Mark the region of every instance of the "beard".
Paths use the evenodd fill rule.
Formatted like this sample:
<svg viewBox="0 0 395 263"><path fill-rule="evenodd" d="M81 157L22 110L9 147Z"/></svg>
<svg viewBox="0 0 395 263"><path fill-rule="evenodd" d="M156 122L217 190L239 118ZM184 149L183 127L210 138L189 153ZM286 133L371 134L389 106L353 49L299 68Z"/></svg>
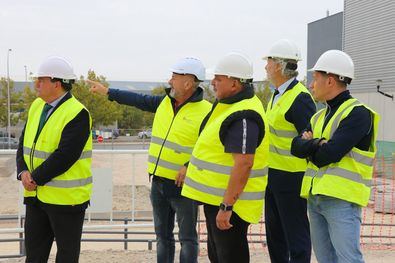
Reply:
<svg viewBox="0 0 395 263"><path fill-rule="evenodd" d="M176 97L176 93L174 89L175 88L171 88L170 93L169 91L169 96L173 98L175 98Z"/></svg>

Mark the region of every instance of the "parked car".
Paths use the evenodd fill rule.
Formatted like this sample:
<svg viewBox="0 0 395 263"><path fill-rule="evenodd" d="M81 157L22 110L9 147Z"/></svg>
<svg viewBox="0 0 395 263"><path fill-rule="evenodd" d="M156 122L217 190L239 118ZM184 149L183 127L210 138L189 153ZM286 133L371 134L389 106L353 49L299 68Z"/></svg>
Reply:
<svg viewBox="0 0 395 263"><path fill-rule="evenodd" d="M0 149L8 149L9 144L8 141L8 137L0 137ZM10 143L11 149L17 149L18 147L18 140L14 139L15 138L10 138Z"/></svg>
<svg viewBox="0 0 395 263"><path fill-rule="evenodd" d="M96 132L96 130L92 130L92 139L95 140L97 139L98 135Z"/></svg>
<svg viewBox="0 0 395 263"><path fill-rule="evenodd" d="M8 132L4 131L1 131L0 129L0 137L8 137ZM15 138L15 134L11 132L11 138Z"/></svg>
<svg viewBox="0 0 395 263"><path fill-rule="evenodd" d="M104 129L102 130L92 130L92 137L95 141L98 137L98 136L102 136L105 139L117 139L115 138L119 137L119 130L117 129Z"/></svg>
<svg viewBox="0 0 395 263"><path fill-rule="evenodd" d="M113 139L111 138L116 139L118 136L119 138L119 130L117 129L103 129L102 134L102 135L104 138Z"/></svg>
<svg viewBox="0 0 395 263"><path fill-rule="evenodd" d="M138 133L138 138L140 139L147 138L151 138L151 134L152 130L151 129L147 129L147 130L142 131Z"/></svg>

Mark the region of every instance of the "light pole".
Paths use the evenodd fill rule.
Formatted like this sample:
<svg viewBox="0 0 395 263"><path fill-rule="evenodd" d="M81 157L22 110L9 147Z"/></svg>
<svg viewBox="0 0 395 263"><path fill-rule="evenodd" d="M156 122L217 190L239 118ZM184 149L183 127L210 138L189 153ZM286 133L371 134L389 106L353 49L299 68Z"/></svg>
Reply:
<svg viewBox="0 0 395 263"><path fill-rule="evenodd" d="M12 50L13 49L8 49L7 56L7 98L8 116L8 123L7 127L8 133L8 149L11 149L11 133L10 128L11 130L10 113L10 85L9 68L9 55Z"/></svg>
<svg viewBox="0 0 395 263"><path fill-rule="evenodd" d="M27 82L27 67L28 66L24 65L25 73L25 83L26 81L25 86Z"/></svg>

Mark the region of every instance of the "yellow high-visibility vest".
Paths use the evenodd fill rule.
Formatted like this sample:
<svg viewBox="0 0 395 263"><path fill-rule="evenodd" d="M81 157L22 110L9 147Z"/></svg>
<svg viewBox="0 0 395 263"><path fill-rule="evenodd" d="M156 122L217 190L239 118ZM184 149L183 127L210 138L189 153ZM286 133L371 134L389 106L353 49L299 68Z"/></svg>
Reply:
<svg viewBox="0 0 395 263"><path fill-rule="evenodd" d="M192 151L198 137L200 126L204 118L211 109L211 105L208 101L204 100L196 102L189 102L182 106L175 115L170 97L166 96L161 103L158 108L155 115L153 124L151 141L149 149L148 169L148 173L151 174L173 180L175 180L179 170L185 163L189 161Z"/></svg>
<svg viewBox="0 0 395 263"><path fill-rule="evenodd" d="M34 142L38 128L41 113L44 107L45 103L41 98L37 98L32 104L29 110L27 123L25 128L23 146L24 159L30 172L31 172L45 161L58 147L63 130L68 123L75 118L80 111L85 108L79 101L72 96L72 97L61 104L52 114L42 129L38 137L36 142ZM92 145L92 138L90 135L79 159L64 173L54 178L43 186L37 186L36 191L29 191L25 190L24 197L37 197L41 202L58 205L76 205L84 203L90 199L92 184L91 167ZM90 128L92 124L92 120L90 118Z"/></svg>
<svg viewBox="0 0 395 263"><path fill-rule="evenodd" d="M323 127L327 108L323 109L318 112L312 117L311 122L312 131L315 138L325 138L329 141L342 120L347 117L354 107L362 105L370 111L373 119L373 134L369 150L365 151L354 147L339 162L330 164L324 167L319 168L310 161L303 179L301 193L301 197L308 198L310 191L312 195L320 194L333 197L357 204L361 206L367 206L370 195L370 188L373 171L373 163L376 152L376 140L380 116L376 112L364 105L357 100L353 98L344 102L338 109L328 122L324 130Z"/></svg>
<svg viewBox="0 0 395 263"><path fill-rule="evenodd" d="M223 122L233 113L247 110L256 112L264 123L265 127L265 135L262 141L256 150L253 166L243 192L239 197L233 207L233 211L244 220L251 223L258 223L262 212L264 195L267 182L267 163L269 145L267 132L268 128L266 117L262 104L255 95L253 98L247 99L231 104L218 103L212 113L205 127L200 135L193 151L190 163L188 167L187 174L182 191L182 195L201 202L217 206L223 201L223 197L234 165L234 160L231 153L225 153L225 149L220 139L220 130Z"/></svg>
<svg viewBox="0 0 395 263"><path fill-rule="evenodd" d="M303 92L308 94L311 96L307 89L300 82L291 89L285 92L278 100L275 105L272 106L272 97L269 103L267 110L267 116L269 124L269 140L270 144L269 149L270 152L269 157L269 167L272 168L284 171L293 172L305 172L307 165L307 160L296 157L291 154L291 145L294 137L298 136L298 132L293 123L288 122L285 117L285 115L298 95Z"/></svg>

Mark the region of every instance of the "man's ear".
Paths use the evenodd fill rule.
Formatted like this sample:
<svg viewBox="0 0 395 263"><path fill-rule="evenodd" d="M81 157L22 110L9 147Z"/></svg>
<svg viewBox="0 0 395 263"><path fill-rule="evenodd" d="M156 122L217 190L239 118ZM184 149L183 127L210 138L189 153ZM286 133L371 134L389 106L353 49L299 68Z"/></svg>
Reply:
<svg viewBox="0 0 395 263"><path fill-rule="evenodd" d="M237 91L238 91L242 88L242 84L239 80L235 79L234 78L232 86L232 90Z"/></svg>
<svg viewBox="0 0 395 263"><path fill-rule="evenodd" d="M330 75L328 75L327 79L329 87L330 86L335 86L336 82L336 81L335 77L334 77Z"/></svg>

